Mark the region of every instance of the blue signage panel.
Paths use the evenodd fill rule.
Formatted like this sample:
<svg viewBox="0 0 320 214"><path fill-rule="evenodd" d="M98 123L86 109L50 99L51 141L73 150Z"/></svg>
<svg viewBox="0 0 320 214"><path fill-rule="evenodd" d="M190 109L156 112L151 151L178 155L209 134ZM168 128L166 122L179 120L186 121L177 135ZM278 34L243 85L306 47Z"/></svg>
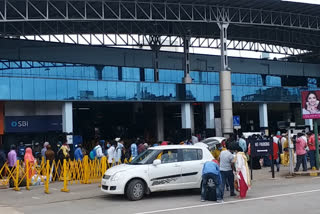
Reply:
<svg viewBox="0 0 320 214"><path fill-rule="evenodd" d="M5 117L5 133L21 133L36 132L34 133L53 131L62 131L62 116L60 115L48 115L46 116L9 116Z"/></svg>
<svg viewBox="0 0 320 214"><path fill-rule="evenodd" d="M233 126L240 126L240 116L233 116Z"/></svg>

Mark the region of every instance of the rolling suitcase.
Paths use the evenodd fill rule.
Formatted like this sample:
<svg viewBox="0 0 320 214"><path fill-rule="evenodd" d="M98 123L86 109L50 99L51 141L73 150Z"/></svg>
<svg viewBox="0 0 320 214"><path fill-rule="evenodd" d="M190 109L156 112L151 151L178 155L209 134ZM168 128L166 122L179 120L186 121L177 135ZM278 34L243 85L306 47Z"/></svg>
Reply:
<svg viewBox="0 0 320 214"><path fill-rule="evenodd" d="M216 190L216 184L215 184L213 179L211 178L209 178L207 182L207 186L206 199L204 200L211 201L217 201Z"/></svg>

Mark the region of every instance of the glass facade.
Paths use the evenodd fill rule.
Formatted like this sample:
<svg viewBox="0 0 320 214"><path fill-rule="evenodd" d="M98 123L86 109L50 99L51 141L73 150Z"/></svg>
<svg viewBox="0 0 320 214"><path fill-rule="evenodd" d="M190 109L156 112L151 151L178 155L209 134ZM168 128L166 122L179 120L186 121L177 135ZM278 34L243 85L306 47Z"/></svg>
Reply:
<svg viewBox="0 0 320 214"><path fill-rule="evenodd" d="M190 74L194 83L185 85L181 84L184 73L182 70L159 70L159 82L153 82L154 76L154 70L149 68L142 69L138 68L105 66L98 67L93 66L57 64L56 62L55 66L44 66L41 64L38 66L16 68L12 67L8 68L3 63L0 67L0 87L1 91L0 96L0 100L26 100L61 101L65 100L120 101L185 101L208 102L218 102L220 98L219 91L219 72L207 72L191 71ZM281 82L281 77L277 76L263 76L259 74L245 74L233 73L232 78L233 102L259 102L263 101L270 102L300 102L300 89L317 88L317 79L313 78L308 78L308 87L304 88L294 87L282 87ZM121 82L119 79L121 75Z"/></svg>

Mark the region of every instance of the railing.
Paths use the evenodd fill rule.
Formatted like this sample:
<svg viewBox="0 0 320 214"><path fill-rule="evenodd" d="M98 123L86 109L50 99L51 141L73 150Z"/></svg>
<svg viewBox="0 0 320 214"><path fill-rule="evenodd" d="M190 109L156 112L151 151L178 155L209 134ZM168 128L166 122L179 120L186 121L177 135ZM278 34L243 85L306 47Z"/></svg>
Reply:
<svg viewBox="0 0 320 214"><path fill-rule="evenodd" d="M87 184L100 182L106 170L110 168L116 164L115 162L109 163L106 157L102 157L101 159L90 160L86 155L82 161L78 161L69 159L50 162L49 160L45 161L43 158L40 164L29 163L28 161L24 163L18 160L14 167L10 167L6 162L0 170L0 187L10 187L16 191L20 191L20 187L26 186L26 190L31 190L30 186L44 185L44 192L49 194L49 184L55 182L63 181L63 185L62 192L69 192L68 185L77 184ZM129 160L125 159L122 163L128 163L131 161L131 157ZM120 160L117 164L121 164Z"/></svg>

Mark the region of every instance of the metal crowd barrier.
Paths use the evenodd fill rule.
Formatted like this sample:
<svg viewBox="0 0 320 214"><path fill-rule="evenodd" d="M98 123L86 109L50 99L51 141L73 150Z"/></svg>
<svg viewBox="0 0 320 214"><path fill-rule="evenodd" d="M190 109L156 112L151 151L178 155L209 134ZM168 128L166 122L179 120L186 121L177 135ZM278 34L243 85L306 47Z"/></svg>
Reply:
<svg viewBox="0 0 320 214"><path fill-rule="evenodd" d="M55 182L63 182L62 192L69 192L68 185L77 184L83 184L100 183L101 180L106 170L116 164L115 162L109 164L106 157L102 157L101 159L90 160L87 155L80 161L66 159L62 161L53 161L51 164L49 160L45 161L43 157L40 164L32 164L28 162L24 163L18 160L15 165L15 167L9 167L6 162L0 169L0 188L7 188L9 187L16 191L21 191L20 187L26 187L26 190L31 190L30 186L40 185L44 185L44 192L48 194L49 193L49 184ZM131 161L131 157L129 160L125 159L123 163L128 163ZM121 165L121 161L117 163Z"/></svg>

